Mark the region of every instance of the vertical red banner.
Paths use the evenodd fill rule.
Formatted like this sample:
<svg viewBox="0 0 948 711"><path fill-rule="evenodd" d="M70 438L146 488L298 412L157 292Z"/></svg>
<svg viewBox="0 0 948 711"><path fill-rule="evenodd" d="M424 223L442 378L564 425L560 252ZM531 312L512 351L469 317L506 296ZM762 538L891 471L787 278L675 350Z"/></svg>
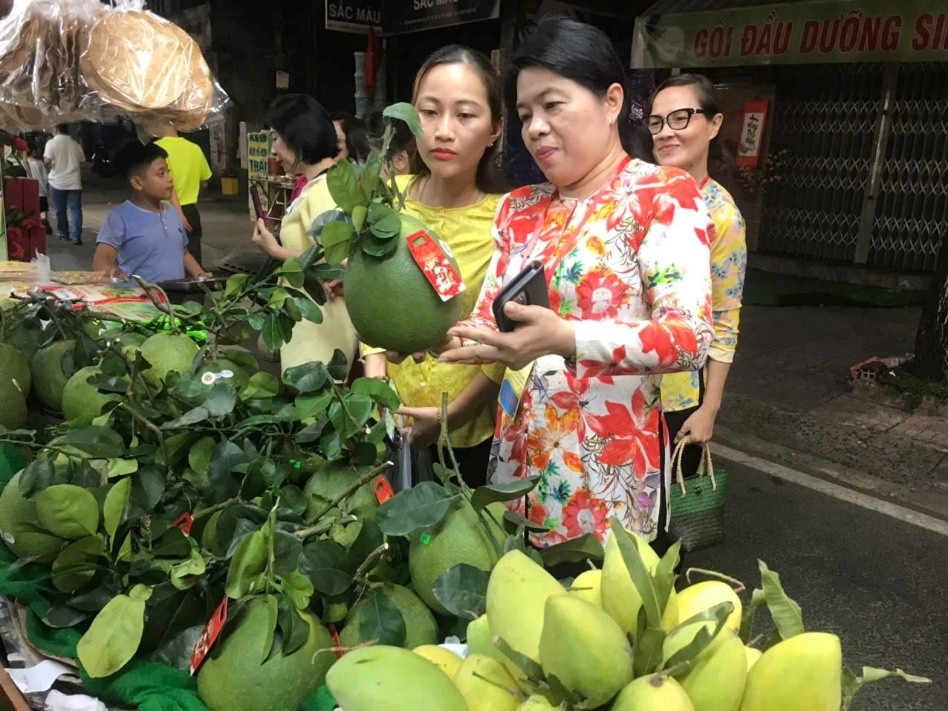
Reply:
<svg viewBox="0 0 948 711"><path fill-rule="evenodd" d="M745 102L743 111L741 132L736 161L738 167L757 168L762 150L764 132L769 106L769 101L761 99L756 99Z"/></svg>

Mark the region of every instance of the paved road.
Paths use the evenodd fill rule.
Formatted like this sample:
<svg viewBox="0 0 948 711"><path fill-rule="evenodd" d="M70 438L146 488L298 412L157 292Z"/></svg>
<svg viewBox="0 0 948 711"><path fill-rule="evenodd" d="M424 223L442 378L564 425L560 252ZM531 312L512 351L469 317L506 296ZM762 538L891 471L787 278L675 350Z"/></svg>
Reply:
<svg viewBox="0 0 948 711"><path fill-rule="evenodd" d="M728 534L726 545L686 555L685 566L715 569L744 581L746 585L759 587L758 558L780 574L786 592L801 605L808 630L832 631L842 637L845 662L857 668L863 665L902 670L934 679L934 683L920 686L890 679L863 688L852 711L943 711L948 705L948 597L944 591L948 566L948 539L944 536L785 481L748 466L729 463L718 457L717 464L726 466L732 477L725 517Z"/></svg>

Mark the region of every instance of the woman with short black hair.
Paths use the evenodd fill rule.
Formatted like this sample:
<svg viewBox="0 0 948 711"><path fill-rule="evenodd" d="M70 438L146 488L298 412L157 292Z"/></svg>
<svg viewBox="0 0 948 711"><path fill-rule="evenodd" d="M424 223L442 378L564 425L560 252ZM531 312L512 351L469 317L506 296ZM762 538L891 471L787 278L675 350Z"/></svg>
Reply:
<svg viewBox="0 0 948 711"><path fill-rule="evenodd" d="M592 26L562 18L541 20L513 54L505 84L511 123L520 127L524 143L550 182L518 189L501 199L494 225L496 250L472 317L451 330L440 359L446 362L503 362L509 369L502 393L490 468L493 484L538 475L540 484L526 497L524 512L541 530L529 534L534 545L544 547L592 533L605 543L610 534L609 519L616 515L624 527L652 540L665 529L664 500L670 472L661 430L660 374L695 369L703 365L711 338L709 251L710 219L693 180L683 170L660 168L629 157L623 147L622 134L631 127L623 66L606 35ZM551 309L508 302L503 314L518 325L510 332L499 332L491 309L501 290L535 259L543 263Z"/></svg>
<svg viewBox="0 0 948 711"><path fill-rule="evenodd" d="M282 217L278 241L263 219L257 219L252 241L270 257L280 261L299 256L315 243L308 232L315 219L325 212L337 209L326 184L326 173L335 162L338 151L335 131L329 112L313 98L300 94L289 94L276 98L267 114L272 133L271 153L288 175L299 175L307 181ZM282 370L311 361L329 362L336 348L342 350L351 365L356 354L357 340L341 294L341 284L326 283L330 299L320 307L324 318L320 325L304 320L294 326L292 339L280 349Z"/></svg>

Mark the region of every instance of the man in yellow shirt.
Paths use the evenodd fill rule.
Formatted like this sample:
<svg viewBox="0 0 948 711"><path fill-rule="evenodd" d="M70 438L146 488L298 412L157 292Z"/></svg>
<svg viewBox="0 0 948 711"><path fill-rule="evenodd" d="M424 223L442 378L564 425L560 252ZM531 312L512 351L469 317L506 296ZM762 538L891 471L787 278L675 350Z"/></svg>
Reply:
<svg viewBox="0 0 948 711"><path fill-rule="evenodd" d="M167 162L171 172L174 185L174 194L171 202L179 211L186 229L189 234L188 249L197 261L201 264L201 245L202 227L197 205L200 191L212 176L212 172L202 149L194 143L178 135L176 129L169 123L159 123L152 128L152 132L156 137L156 142L168 153Z"/></svg>

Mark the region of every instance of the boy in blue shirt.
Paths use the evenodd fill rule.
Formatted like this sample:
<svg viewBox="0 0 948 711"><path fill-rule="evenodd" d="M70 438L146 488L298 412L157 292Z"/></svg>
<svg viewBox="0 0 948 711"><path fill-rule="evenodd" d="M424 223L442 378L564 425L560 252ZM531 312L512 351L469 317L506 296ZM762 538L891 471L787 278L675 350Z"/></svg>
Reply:
<svg viewBox="0 0 948 711"><path fill-rule="evenodd" d="M151 283L193 277L211 277L187 250L188 238L179 213L164 202L171 199L173 184L167 161L167 152L155 143L144 145L134 139L117 151L115 161L120 171L126 176L132 189L132 197L108 213L96 240L97 244L93 259L93 269L100 277L126 280L132 275L137 275Z"/></svg>

